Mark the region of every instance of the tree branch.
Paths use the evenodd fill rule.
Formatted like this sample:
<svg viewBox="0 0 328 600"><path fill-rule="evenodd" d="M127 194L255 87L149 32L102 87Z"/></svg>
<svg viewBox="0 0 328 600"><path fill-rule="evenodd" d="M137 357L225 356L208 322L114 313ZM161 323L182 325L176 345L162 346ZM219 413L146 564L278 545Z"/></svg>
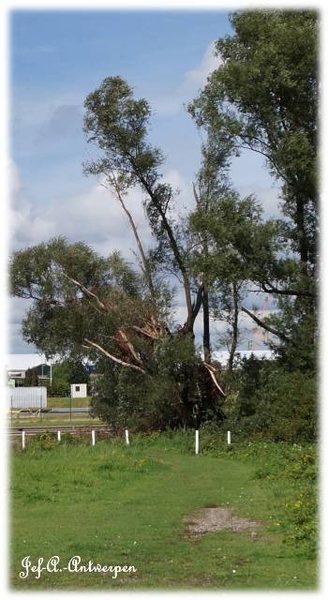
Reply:
<svg viewBox="0 0 328 600"><path fill-rule="evenodd" d="M139 236L138 231L131 213L127 208L124 202L121 192L120 192L118 183L114 175L107 173L107 176L116 194L118 200L129 221L131 228L137 244L138 249L142 264L142 270L146 279L152 298L155 296L155 291L152 279L148 261L145 254L141 240Z"/></svg>
<svg viewBox="0 0 328 600"><path fill-rule="evenodd" d="M99 298L96 294L92 292L82 284L80 282L69 276L64 272L63 271L63 275L70 281L79 287L79 288L86 296L94 298L99 306L106 312L108 312L108 308L105 305Z"/></svg>
<svg viewBox="0 0 328 600"><path fill-rule="evenodd" d="M220 392L223 396L224 397L226 397L226 395L218 383L216 379L214 367L213 366L208 364L205 361L203 364L208 371L215 385Z"/></svg>
<svg viewBox="0 0 328 600"><path fill-rule="evenodd" d="M127 336L122 329L119 329L116 335L114 338L117 343L122 346L125 351L127 347L128 349L132 355L135 360L140 364L142 364L142 362L140 358L136 352L133 345ZM121 339L118 338L120 337Z"/></svg>
<svg viewBox="0 0 328 600"><path fill-rule="evenodd" d="M191 319L193 309L192 308L191 294L189 276L188 278L187 270L180 252L178 244L173 232L172 228L160 203L150 184L145 177L139 170L131 153L127 152L127 156L130 162L132 169L136 175L141 185L145 190L154 204L162 221L163 226L167 234L172 251L174 257L180 270L183 279L183 283L185 294L187 307L188 317L186 325Z"/></svg>
<svg viewBox="0 0 328 600"><path fill-rule="evenodd" d="M266 330L267 331L286 341L289 341L289 337L285 335L281 332L272 327L265 323L255 315L249 311L249 310L244 307L240 307L242 308L240 309L253 319L255 323Z"/></svg>
<svg viewBox="0 0 328 600"><path fill-rule="evenodd" d="M138 371L144 373L142 374L147 374L145 370L138 366L130 363L125 362L111 354L103 348L98 344L92 341L87 338L84 338L85 343L88 344L89 348L95 348L105 356L109 358L113 361L121 365Z"/></svg>
<svg viewBox="0 0 328 600"><path fill-rule="evenodd" d="M307 291L301 291L293 289L279 289L269 282L264 282L266 283L261 283L262 290L268 293L283 295L290 295L315 298L317 294Z"/></svg>

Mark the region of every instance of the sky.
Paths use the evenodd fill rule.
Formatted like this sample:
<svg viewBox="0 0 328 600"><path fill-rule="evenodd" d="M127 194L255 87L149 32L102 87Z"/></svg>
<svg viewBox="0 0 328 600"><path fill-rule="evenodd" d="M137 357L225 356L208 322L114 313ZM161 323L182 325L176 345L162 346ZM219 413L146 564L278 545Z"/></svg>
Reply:
<svg viewBox="0 0 328 600"><path fill-rule="evenodd" d="M229 12L225 10L161 10L20 10L9 12L9 95L10 117L9 133L10 161L9 247L11 252L63 235L71 242L83 240L104 256L115 249L120 249L129 260L133 260L133 239L120 209L97 179L84 177L81 164L92 157L94 151L83 133L83 103L86 96L100 85L105 77L120 75L133 87L135 96L147 98L153 112L150 135L151 142L162 149L166 158L163 169L164 179L180 190L179 204L187 209L193 207L192 183L199 167L201 137L185 107L186 103L196 97L211 72L220 65L220 59L213 54L214 41L230 33ZM277 216L279 187L269 175L261 158L249 151L233 162L231 175L235 188L243 195L254 193L262 204L266 216ZM9 352L14 353L32 352L34 348L23 341L20 332L21 319L28 305L26 300L11 299L9 314ZM142 239L147 243L151 241L139 197L137 205L134 192L130 200ZM177 319L184 317L178 294L176 302Z"/></svg>

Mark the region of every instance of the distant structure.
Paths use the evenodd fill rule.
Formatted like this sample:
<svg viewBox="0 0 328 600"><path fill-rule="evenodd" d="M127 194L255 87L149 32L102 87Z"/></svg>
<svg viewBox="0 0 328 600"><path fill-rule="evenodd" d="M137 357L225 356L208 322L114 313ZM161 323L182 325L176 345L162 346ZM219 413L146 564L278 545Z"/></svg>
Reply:
<svg viewBox="0 0 328 600"><path fill-rule="evenodd" d="M264 350L242 350L236 351L235 356L235 360L238 356L244 358L250 358L253 354L254 358L261 359L274 360L274 352L270 350ZM227 366L229 358L229 351L214 351L212 354L212 360L218 361L224 369Z"/></svg>
<svg viewBox="0 0 328 600"><path fill-rule="evenodd" d="M15 387L23 386L27 370L31 369L35 370L38 376L39 383L45 383L49 381L51 385L52 375L52 365L43 354L8 354L6 362L7 380L11 382L11 386L15 381Z"/></svg>
<svg viewBox="0 0 328 600"><path fill-rule="evenodd" d="M8 391L8 402L10 410L24 409L31 410L41 410L47 407L47 388L43 386L35 387L21 387L10 388L9 386Z"/></svg>
<svg viewBox="0 0 328 600"><path fill-rule="evenodd" d="M71 384L71 398L86 398L87 396L87 386L86 382L81 384Z"/></svg>

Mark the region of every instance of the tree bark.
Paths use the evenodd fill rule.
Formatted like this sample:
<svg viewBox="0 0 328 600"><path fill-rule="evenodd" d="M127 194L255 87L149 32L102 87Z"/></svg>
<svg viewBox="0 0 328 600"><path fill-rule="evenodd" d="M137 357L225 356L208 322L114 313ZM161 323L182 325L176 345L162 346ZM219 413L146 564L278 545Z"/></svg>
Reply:
<svg viewBox="0 0 328 600"><path fill-rule="evenodd" d="M239 312L238 301L238 291L236 282L232 283L233 307L233 315L232 330L232 334L231 347L229 352L228 369L229 372L232 372L233 368L233 362L238 342L238 316Z"/></svg>

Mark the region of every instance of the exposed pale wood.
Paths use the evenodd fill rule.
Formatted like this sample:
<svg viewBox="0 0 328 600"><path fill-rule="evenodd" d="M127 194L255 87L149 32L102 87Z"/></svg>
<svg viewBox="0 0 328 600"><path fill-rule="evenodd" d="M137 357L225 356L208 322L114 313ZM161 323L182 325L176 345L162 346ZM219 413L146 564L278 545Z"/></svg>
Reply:
<svg viewBox="0 0 328 600"><path fill-rule="evenodd" d="M218 383L215 374L215 370L213 366L208 364L204 362L203 364L208 371L215 385L220 392L225 398L227 396Z"/></svg>
<svg viewBox="0 0 328 600"><path fill-rule="evenodd" d="M146 374L146 371L140 367L139 366L128 363L109 353L108 351L103 348L98 344L92 341L87 338L84 338L84 342L90 347L90 346L97 349L104 355L111 359L113 361L124 366L138 371L144 373L142 374Z"/></svg>

